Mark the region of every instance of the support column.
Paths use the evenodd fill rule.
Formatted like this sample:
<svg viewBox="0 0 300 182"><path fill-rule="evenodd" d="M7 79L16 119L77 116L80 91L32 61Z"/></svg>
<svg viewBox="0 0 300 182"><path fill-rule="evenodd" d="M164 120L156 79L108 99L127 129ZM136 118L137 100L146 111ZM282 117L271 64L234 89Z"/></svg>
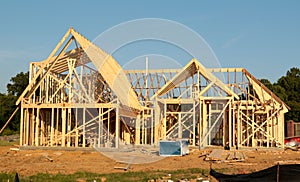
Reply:
<svg viewBox="0 0 300 182"><path fill-rule="evenodd" d="M54 138L53 139L54 131L54 108L52 108L51 111L51 121L50 136L50 146L53 146L53 142Z"/></svg>
<svg viewBox="0 0 300 182"><path fill-rule="evenodd" d="M23 133L24 129L24 116L22 104L21 105L21 111L20 126L20 146L22 146L23 145L24 137Z"/></svg>
<svg viewBox="0 0 300 182"><path fill-rule="evenodd" d="M103 118L102 113L103 115L103 109L101 108L99 108L99 114L98 112L99 117L98 126L98 148L102 147L101 146L101 142L103 134Z"/></svg>
<svg viewBox="0 0 300 182"><path fill-rule="evenodd" d="M237 126L238 124L237 129L237 145L239 149L241 146L241 139L242 135L241 130L241 116L240 111L241 113L240 108L240 104L238 104L237 113L238 117L237 115Z"/></svg>
<svg viewBox="0 0 300 182"><path fill-rule="evenodd" d="M233 100L234 103L232 111L232 117L233 115L232 120L232 145L233 143L232 147L236 147L236 142L237 138L236 137L236 115L237 107L236 109L236 104Z"/></svg>
<svg viewBox="0 0 300 182"><path fill-rule="evenodd" d="M44 141L45 126L45 122L44 124L45 120L43 115L40 120L40 136L39 145L43 146L45 142Z"/></svg>
<svg viewBox="0 0 300 182"><path fill-rule="evenodd" d="M67 125L67 133L69 133L71 131L71 125L72 119L71 112L72 108L68 108L67 111L68 109ZM70 134L68 134L67 138L67 147L70 147L71 145L71 139Z"/></svg>
<svg viewBox="0 0 300 182"><path fill-rule="evenodd" d="M208 130L206 131L209 131L210 130L212 125L211 120L212 113L211 108L211 102L209 102L208 105ZM208 135L208 145L211 145L211 139L212 141L211 136L211 131ZM215 122L217 122L216 120Z"/></svg>
<svg viewBox="0 0 300 182"><path fill-rule="evenodd" d="M167 105L168 104L164 103L164 117L162 127L162 139L166 139L167 125L166 124L167 110Z"/></svg>
<svg viewBox="0 0 300 182"><path fill-rule="evenodd" d="M161 125L160 114L160 110L159 105L157 100L155 100L154 103L154 109L155 107L154 114L154 144L157 145L158 145L159 139L159 134Z"/></svg>
<svg viewBox="0 0 300 182"><path fill-rule="evenodd" d="M38 146L39 146L39 121L40 123L39 115L39 111L40 113L39 108L37 108L36 122L35 131L35 145Z"/></svg>
<svg viewBox="0 0 300 182"><path fill-rule="evenodd" d="M29 143L29 136L30 128L29 130L30 124L29 125L30 119L30 115L29 110L30 109L26 108L26 113L25 111L26 115L26 134L25 143L23 144L29 145L30 141Z"/></svg>
<svg viewBox="0 0 300 182"><path fill-rule="evenodd" d="M228 121L229 135L228 133L229 137L229 142L228 140L229 144L229 148L230 147L234 146L232 144L232 137L233 139L232 132L232 103L233 99L230 99L230 104L228 106Z"/></svg>
<svg viewBox="0 0 300 182"><path fill-rule="evenodd" d="M82 140L82 147L85 147L86 145L86 136L85 138L86 134L86 132L85 134L86 130L86 124L85 126L86 120L86 115L85 117L86 113L86 108L83 108L83 125Z"/></svg>
<svg viewBox="0 0 300 182"><path fill-rule="evenodd" d="M141 121L141 117L142 116L138 115L136 120L135 131L135 145L140 145L140 129Z"/></svg>
<svg viewBox="0 0 300 182"><path fill-rule="evenodd" d="M178 138L182 138L182 126L181 117L181 113L178 113Z"/></svg>
<svg viewBox="0 0 300 182"><path fill-rule="evenodd" d="M108 121L107 119L108 124L106 125L108 125L107 130L107 144L110 149L111 145L110 132L110 110L108 113Z"/></svg>
<svg viewBox="0 0 300 182"><path fill-rule="evenodd" d="M78 147L79 140L79 136L78 123L78 108L76 108L75 111L75 127L76 129L75 134L76 132L75 141L75 147Z"/></svg>
<svg viewBox="0 0 300 182"><path fill-rule="evenodd" d="M280 112L279 110L278 123L278 141L280 142L281 146L281 148L285 149L284 148L284 130L285 132L284 123L284 113L282 109Z"/></svg>
<svg viewBox="0 0 300 182"><path fill-rule="evenodd" d="M255 136L254 138L255 134L254 132L255 130L255 124L254 126L255 122L255 117L254 113L255 111L253 105L253 101L252 103L252 122L251 120L252 126L251 124L252 130L252 147L256 147L257 145L257 143L255 141Z"/></svg>
<svg viewBox="0 0 300 182"><path fill-rule="evenodd" d="M151 114L151 134L150 138L151 136L150 144L153 145L154 145L154 115L153 111L155 110L152 109L150 110Z"/></svg>
<svg viewBox="0 0 300 182"><path fill-rule="evenodd" d="M115 148L119 148L119 141L120 135L119 137L120 131L120 127L119 112L119 105L118 103L116 110L116 126L115 131L116 129L115 134L116 132L115 141Z"/></svg>
<svg viewBox="0 0 300 182"><path fill-rule="evenodd" d="M65 147L66 141L65 135L66 133L66 108L62 108L62 113L61 117L62 121L62 128L61 139L62 137L61 142L62 142L61 145L63 147Z"/></svg>
<svg viewBox="0 0 300 182"><path fill-rule="evenodd" d="M270 126L269 128L270 122L269 117L270 115L269 114L269 110L267 107L267 120L266 124L267 132L267 148L269 148L270 133Z"/></svg>
<svg viewBox="0 0 300 182"><path fill-rule="evenodd" d="M202 108L203 112L201 113L203 113L202 118L202 135L200 143L203 143L204 148L206 145L207 147L208 142L207 142L207 138L205 138L205 136L208 130L208 123L207 110L207 106L204 100L202 100L203 108L202 106L203 110ZM201 141L205 139L206 141Z"/></svg>
<svg viewBox="0 0 300 182"><path fill-rule="evenodd" d="M192 141L193 139L192 145L195 146L196 142L195 144L196 136L196 114L195 110L196 112L195 104L195 100L193 103L193 138Z"/></svg>
<svg viewBox="0 0 300 182"><path fill-rule="evenodd" d="M145 138L145 124L144 126L145 122L145 111L142 111L142 115L141 124L142 125L141 132L142 132L141 135L141 142L142 140L141 144L145 144L145 140L144 142Z"/></svg>
<svg viewBox="0 0 300 182"><path fill-rule="evenodd" d="M199 97L199 116L198 131L198 139L199 149L201 149L201 144L203 136L202 131L203 133L203 117L202 119L203 115L202 108L202 103L203 103L201 99Z"/></svg>
<svg viewBox="0 0 300 182"><path fill-rule="evenodd" d="M35 110L33 107L32 110L31 119L30 124L31 122L30 126L31 128L30 133L30 137L31 143L29 144L34 145L35 145L35 126L36 122L35 117Z"/></svg>
<svg viewBox="0 0 300 182"><path fill-rule="evenodd" d="M58 143L58 137L59 123L60 118L59 117L60 113L59 115L60 111L59 110L61 109L57 108L56 109L56 120L55 135L55 139L56 143L55 141L57 147Z"/></svg>

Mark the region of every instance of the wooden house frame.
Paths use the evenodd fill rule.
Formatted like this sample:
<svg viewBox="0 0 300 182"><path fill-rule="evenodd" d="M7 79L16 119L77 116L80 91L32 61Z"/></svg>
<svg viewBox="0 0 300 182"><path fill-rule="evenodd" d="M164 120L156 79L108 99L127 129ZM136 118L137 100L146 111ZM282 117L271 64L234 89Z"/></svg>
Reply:
<svg viewBox="0 0 300 182"><path fill-rule="evenodd" d="M16 103L21 108L20 129L20 146L81 147L117 148L125 145L131 144L157 146L160 140L186 138L190 139L190 145L204 147L215 145L220 145L240 148L245 147L284 147L284 113L288 112L288 107L281 100L243 68L205 68L197 59L192 59L183 69L131 70L124 70L113 57L85 38L71 27L45 61L30 63L29 78L30 82Z"/></svg>

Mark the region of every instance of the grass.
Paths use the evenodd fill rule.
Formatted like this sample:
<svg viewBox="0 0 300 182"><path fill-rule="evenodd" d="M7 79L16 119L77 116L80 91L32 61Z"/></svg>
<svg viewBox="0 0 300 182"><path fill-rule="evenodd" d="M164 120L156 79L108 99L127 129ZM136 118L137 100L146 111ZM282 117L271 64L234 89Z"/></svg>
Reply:
<svg viewBox="0 0 300 182"><path fill-rule="evenodd" d="M85 180L88 182L93 182L94 180L99 181L103 178L105 178L107 182L113 181L114 182L122 182L143 181L147 181L150 179L158 179L167 175L171 173L171 179L175 181L182 179L195 179L198 177L204 177L208 176L209 170L194 168L189 169L184 169L168 171L162 170L142 172L128 172L120 173L100 174L84 172L79 172L72 174L58 174L54 175L50 174L39 174L27 177L19 176L20 181L24 182L29 181L41 182L50 181L57 181L70 182L76 181L80 179ZM15 174L10 174L0 173L0 181L13 181Z"/></svg>
<svg viewBox="0 0 300 182"><path fill-rule="evenodd" d="M14 141L10 142L5 140L0 140L0 146L9 146L18 145L19 143L19 141Z"/></svg>

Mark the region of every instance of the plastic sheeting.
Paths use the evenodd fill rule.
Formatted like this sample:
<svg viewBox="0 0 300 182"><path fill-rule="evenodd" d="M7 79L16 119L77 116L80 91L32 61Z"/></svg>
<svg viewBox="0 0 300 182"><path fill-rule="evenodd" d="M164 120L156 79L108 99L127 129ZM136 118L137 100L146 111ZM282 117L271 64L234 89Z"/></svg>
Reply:
<svg viewBox="0 0 300 182"><path fill-rule="evenodd" d="M289 182L293 182L300 181L300 164L289 164L285 165L277 165L257 172L246 174L237 174L233 175L225 174L220 173L212 169L210 171L210 175L217 179L218 181L225 182L232 182L237 181L250 182L267 181L284 182L288 181Z"/></svg>

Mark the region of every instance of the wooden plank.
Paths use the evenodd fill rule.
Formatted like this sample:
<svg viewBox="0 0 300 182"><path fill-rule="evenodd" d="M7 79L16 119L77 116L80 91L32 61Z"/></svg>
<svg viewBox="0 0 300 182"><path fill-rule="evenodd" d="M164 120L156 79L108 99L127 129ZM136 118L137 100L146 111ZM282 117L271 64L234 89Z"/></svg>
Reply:
<svg viewBox="0 0 300 182"><path fill-rule="evenodd" d="M53 159L48 156L44 156L48 161L53 162Z"/></svg>
<svg viewBox="0 0 300 182"><path fill-rule="evenodd" d="M205 158L206 161L210 160L211 161L218 161L222 159L223 150L219 149L213 149L211 153Z"/></svg>
<svg viewBox="0 0 300 182"><path fill-rule="evenodd" d="M123 161L117 161L117 163L127 164L124 166L115 166L114 169L120 169L126 171L128 170L133 161L135 157L132 157L129 162Z"/></svg>
<svg viewBox="0 0 300 182"><path fill-rule="evenodd" d="M52 52L50 54L42 66L42 68L38 70L37 74L35 74L33 79L31 80L26 88L16 102L16 105L18 105L26 94L33 86L33 85L37 79L44 70L44 69L51 60L51 59L56 53L63 44L70 34L71 30L71 28L70 28L63 37Z"/></svg>
<svg viewBox="0 0 300 182"><path fill-rule="evenodd" d="M18 111L20 107L18 106L14 111L12 115L10 117L2 128L1 128L0 133L0 135L7 126L11 120L17 112Z"/></svg>
<svg viewBox="0 0 300 182"><path fill-rule="evenodd" d="M131 87L131 85L128 80L127 77L122 68L114 58L110 55L97 46L81 35L72 28L71 33L75 38L77 42L81 45L83 49L95 66L99 72L103 77L107 83L117 96L122 104L141 111L142 107L135 93Z"/></svg>

